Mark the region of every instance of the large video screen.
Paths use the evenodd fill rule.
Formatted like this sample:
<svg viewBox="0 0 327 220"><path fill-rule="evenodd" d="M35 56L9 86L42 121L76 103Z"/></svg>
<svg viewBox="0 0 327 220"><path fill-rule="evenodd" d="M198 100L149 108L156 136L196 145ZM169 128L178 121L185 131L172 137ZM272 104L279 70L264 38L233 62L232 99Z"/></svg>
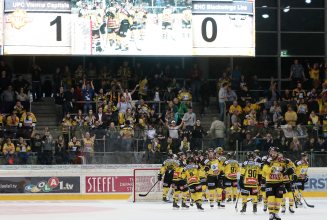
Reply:
<svg viewBox="0 0 327 220"><path fill-rule="evenodd" d="M3 54L25 54L38 55L42 54L83 55L142 55L147 56L156 55L193 56L255 56L255 0L173 0L137 0L131 1L83 0L4 0L3 25Z"/></svg>

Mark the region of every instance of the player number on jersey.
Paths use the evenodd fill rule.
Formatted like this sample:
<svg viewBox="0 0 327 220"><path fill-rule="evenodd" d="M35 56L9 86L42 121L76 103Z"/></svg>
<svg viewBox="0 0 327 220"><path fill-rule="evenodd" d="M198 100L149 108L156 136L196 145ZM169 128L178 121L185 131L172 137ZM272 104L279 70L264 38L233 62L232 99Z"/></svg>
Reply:
<svg viewBox="0 0 327 220"><path fill-rule="evenodd" d="M217 25L216 21L212 18L210 17L208 17L204 19L202 23L202 35L203 39L207 42L212 42L216 39L217 35ZM210 21L212 25L212 36L209 38L207 35L207 29L208 21Z"/></svg>
<svg viewBox="0 0 327 220"><path fill-rule="evenodd" d="M248 177L251 178L256 178L257 176L257 171L255 170L248 170Z"/></svg>
<svg viewBox="0 0 327 220"><path fill-rule="evenodd" d="M56 24L56 36L57 34L56 39L57 41L61 41L62 40L61 29L61 16L57 16L54 20L50 22L50 26L52 26Z"/></svg>

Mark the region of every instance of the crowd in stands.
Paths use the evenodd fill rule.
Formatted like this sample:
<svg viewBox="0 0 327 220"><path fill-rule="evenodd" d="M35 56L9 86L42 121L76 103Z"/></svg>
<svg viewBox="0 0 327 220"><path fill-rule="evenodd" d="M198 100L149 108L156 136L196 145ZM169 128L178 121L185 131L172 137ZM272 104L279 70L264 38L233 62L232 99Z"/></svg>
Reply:
<svg viewBox="0 0 327 220"><path fill-rule="evenodd" d="M46 164L61 163L82 163L81 158L85 157L88 163L92 163L92 156L105 152L130 151L146 151L146 161L150 163L161 163L165 154L191 150L202 150L204 136L209 136L215 148L219 146L231 150L251 151L255 149L266 151L272 146L278 146L296 157L300 152L307 151L324 152L327 148L327 144L324 140L327 136L327 89L324 81L325 66L314 64L312 68L307 65L310 77L306 77L303 67L296 59L290 70L291 85L284 91L278 91L276 81L271 77L269 90L260 91L262 87L256 75L247 80L237 65L233 71L225 71L219 79L216 92L210 88L208 80L202 78L202 71L195 62L188 75L189 83L180 80L180 77L185 77L185 71L177 65L172 70L168 64L162 69L159 62L148 74L144 72L139 62L133 69L126 60L117 70L111 70L106 66L96 67L90 62L85 70L80 64L74 72L68 66L56 68L52 80L46 80L42 86L41 79L42 69L35 62L30 70L32 77L32 92L33 101L42 101L43 92L47 98L53 95L62 116L62 134L55 141L47 128L43 137L32 132L30 145L23 140L18 140L15 146L9 138L4 138L1 151L9 164L26 163L29 151L38 153L38 163ZM1 126L10 126L35 128L36 118L27 108L23 108L22 103L29 102L30 94L28 89L31 84L20 76L13 80L9 67L2 61L0 85L1 93L1 110L11 115L1 115ZM204 128L199 117L204 115L209 103L209 96L219 96L219 118L214 118L211 127ZM201 101L201 114L197 115L193 112L192 103ZM26 137L15 133L15 138Z"/></svg>

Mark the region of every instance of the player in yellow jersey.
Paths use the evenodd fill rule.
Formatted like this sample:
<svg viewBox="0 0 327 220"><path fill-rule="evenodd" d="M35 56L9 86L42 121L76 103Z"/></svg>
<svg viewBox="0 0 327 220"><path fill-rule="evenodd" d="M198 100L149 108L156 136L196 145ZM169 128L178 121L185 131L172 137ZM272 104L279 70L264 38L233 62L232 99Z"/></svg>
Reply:
<svg viewBox="0 0 327 220"><path fill-rule="evenodd" d="M263 199L264 207L263 211L266 212L268 208L268 197L267 199L265 188L266 190L266 174L262 168L261 173L261 188ZM273 147L270 147L269 151L268 149L269 154L265 156L264 155L261 159L261 165L263 169L264 164L267 163L267 160L272 157L271 156L270 154L271 152L271 148Z"/></svg>
<svg viewBox="0 0 327 220"><path fill-rule="evenodd" d="M118 16L119 17L120 27L118 31L117 39L116 44L117 45L116 50L118 50L122 49L122 51L127 51L128 49L128 43L126 39L127 35L132 23L129 12L125 9L125 3L121 3L121 9Z"/></svg>
<svg viewBox="0 0 327 220"><path fill-rule="evenodd" d="M239 183L241 189L242 201L242 210L240 211L242 214L246 212L247 204L247 200L249 197L252 198L253 206L253 213L257 213L257 197L258 191L259 175L261 168L261 164L256 162L254 162L254 156L253 152L248 152L247 155L247 161L245 161L242 165L241 174L240 178Z"/></svg>
<svg viewBox="0 0 327 220"><path fill-rule="evenodd" d="M99 29L100 33L100 42L102 47L106 46L105 45L106 39L105 40L106 32L106 22L105 18L106 14L104 8L103 10L101 1L97 0L99 2L95 2L96 6L96 12L98 17L97 17L99 25L100 25Z"/></svg>
<svg viewBox="0 0 327 220"><path fill-rule="evenodd" d="M224 208L225 206L222 202L222 185L220 179L222 178L223 172L223 168L218 159L214 158L214 154L213 152L209 152L208 160L207 158L203 163L204 166L205 164L205 170L207 174L207 183L209 192L209 196L210 206L212 209L214 207L215 191L216 190L218 206L218 208Z"/></svg>
<svg viewBox="0 0 327 220"><path fill-rule="evenodd" d="M183 35L183 37L184 39L186 35L189 39L190 38L191 32L191 23L192 15L192 11L190 6L188 6L186 10L184 10L182 14L183 14L182 23Z"/></svg>
<svg viewBox="0 0 327 220"><path fill-rule="evenodd" d="M278 157L279 148L275 147L271 147L271 156L263 166L263 170L266 174L266 195L268 198L268 200L269 220L281 220L281 219L278 214L280 209L280 205L282 201L284 191L283 174L286 170L286 164L284 160L280 160Z"/></svg>
<svg viewBox="0 0 327 220"><path fill-rule="evenodd" d="M262 175L263 173L261 168L261 172L259 174L259 179L260 181L258 185L258 203L262 202L263 196L263 191L261 190L262 180ZM256 162L262 165L262 158L260 156L260 151L258 150L254 150L254 162Z"/></svg>
<svg viewBox="0 0 327 220"><path fill-rule="evenodd" d="M309 164L307 160L308 160L308 155L305 153L301 153L301 160L295 161L295 167L296 165L295 174L296 174L295 178L297 178L295 182L296 188L297 188L295 201L298 206L302 206L301 198L300 193L302 194L303 192L305 183L308 182L308 177L307 175Z"/></svg>
<svg viewBox="0 0 327 220"><path fill-rule="evenodd" d="M292 189L292 185L293 175L295 172L295 166L291 160L287 158L284 158L283 153L284 152L279 152L279 156L278 154L279 159L284 159L286 164L286 169L285 174L283 177L283 182L285 185L283 197L281 205L282 207L281 213L285 214L286 210L286 204L285 206L286 201L286 197L289 197L289 209L290 213L294 213L294 207L293 209L294 203L294 199Z"/></svg>
<svg viewBox="0 0 327 220"><path fill-rule="evenodd" d="M169 4L165 7L167 8L163 10L162 15L162 27L163 33L162 31L163 37L163 39L168 39L168 35L170 34L171 36L172 26L173 18L172 13L172 9L171 11L170 6Z"/></svg>
<svg viewBox="0 0 327 220"><path fill-rule="evenodd" d="M195 150L193 153L195 158L195 164L199 165L201 168L200 175L200 179L202 187L202 193L203 191L202 198L202 202L208 202L208 201L206 197L207 183L207 177L205 171L205 165L203 163L207 158L207 156L204 156L202 150L198 150L200 151Z"/></svg>
<svg viewBox="0 0 327 220"><path fill-rule="evenodd" d="M186 165L183 160L184 158L184 153L182 152L177 153L179 166L175 168L173 176L174 188L174 201L173 208L179 208L179 206L177 205L179 198L179 197L182 192L182 209L187 209L190 207L186 205L186 204L188 193L188 186L185 179L182 178L182 174L183 170Z"/></svg>
<svg viewBox="0 0 327 220"><path fill-rule="evenodd" d="M108 38L110 45L110 47L112 47L115 41L116 37L116 33L118 32L119 28L119 22L118 17L116 12L117 12L116 8L113 7L112 2L106 14L107 18L107 26Z"/></svg>
<svg viewBox="0 0 327 220"><path fill-rule="evenodd" d="M199 211L203 211L202 204L201 196L202 194L202 188L200 178L200 173L201 167L198 165L194 164L194 160L195 161L193 156L189 156L187 159L188 165L183 168L182 177L182 179L186 179L187 181L188 186L192 195L192 199L193 197L195 202L196 202L197 208Z"/></svg>
<svg viewBox="0 0 327 220"><path fill-rule="evenodd" d="M130 15L131 25L130 29L131 31L130 39L131 41L135 41L135 35L137 28L136 16L137 12L136 9L133 8L133 5L131 5L130 9L128 11Z"/></svg>
<svg viewBox="0 0 327 220"><path fill-rule="evenodd" d="M140 40L144 40L145 34L146 23L147 17L147 12L143 7L141 4L140 7L136 14L136 23L137 31L140 37Z"/></svg>
<svg viewBox="0 0 327 220"><path fill-rule="evenodd" d="M233 159L234 153L230 152L227 155L227 160L223 163L225 176L224 185L224 186L226 189L227 202L231 202L232 200L231 198L233 194L233 202L236 202L237 186L237 173L240 172L240 167L239 169L238 161L234 160ZM232 189L232 194L231 192Z"/></svg>
<svg viewBox="0 0 327 220"><path fill-rule="evenodd" d="M174 160L172 154L169 154L167 155L168 159L164 161L160 170L160 172L158 175L158 180L160 181L162 180L162 176L164 175L163 186L163 201L165 202L169 202L169 199L167 199L167 195L171 185L173 184L174 171L179 167L179 165L178 161Z"/></svg>

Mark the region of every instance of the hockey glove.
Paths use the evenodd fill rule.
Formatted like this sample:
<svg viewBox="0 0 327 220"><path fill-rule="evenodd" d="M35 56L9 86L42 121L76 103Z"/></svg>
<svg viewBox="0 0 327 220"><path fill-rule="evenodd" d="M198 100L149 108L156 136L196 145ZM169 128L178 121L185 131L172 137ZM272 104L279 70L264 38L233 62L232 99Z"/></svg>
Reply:
<svg viewBox="0 0 327 220"><path fill-rule="evenodd" d="M162 174L158 174L158 181L161 181L162 179Z"/></svg>
<svg viewBox="0 0 327 220"><path fill-rule="evenodd" d="M296 182L298 178L296 174L293 174L293 178L292 182L295 183Z"/></svg>
<svg viewBox="0 0 327 220"><path fill-rule="evenodd" d="M239 184L240 188L244 189L244 180L242 175L239 180Z"/></svg>
<svg viewBox="0 0 327 220"><path fill-rule="evenodd" d="M308 176L306 176L304 180L304 183L307 183L308 181Z"/></svg>

